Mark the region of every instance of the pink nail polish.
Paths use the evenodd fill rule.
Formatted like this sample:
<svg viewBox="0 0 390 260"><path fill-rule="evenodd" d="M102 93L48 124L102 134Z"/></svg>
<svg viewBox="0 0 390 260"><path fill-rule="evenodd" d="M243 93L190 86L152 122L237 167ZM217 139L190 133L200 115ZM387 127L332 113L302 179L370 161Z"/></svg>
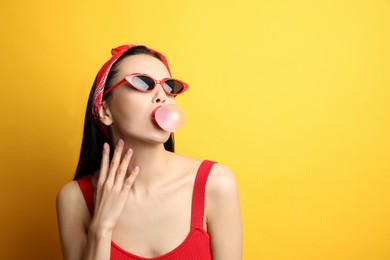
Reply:
<svg viewBox="0 0 390 260"><path fill-rule="evenodd" d="M120 146L122 146L124 143L125 142L121 139L119 139L118 144Z"/></svg>

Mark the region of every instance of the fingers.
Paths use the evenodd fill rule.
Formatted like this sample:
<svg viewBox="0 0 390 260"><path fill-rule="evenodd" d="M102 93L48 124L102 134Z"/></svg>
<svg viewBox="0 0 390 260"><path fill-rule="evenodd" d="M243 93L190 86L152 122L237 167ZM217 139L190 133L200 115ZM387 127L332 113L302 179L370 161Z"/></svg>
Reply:
<svg viewBox="0 0 390 260"><path fill-rule="evenodd" d="M132 172L126 179L126 175L128 168L133 152L134 151L130 148L127 150L122 159L121 158L124 146L124 142L121 138L117 144L114 151L113 156L110 164L110 149L108 144L104 143L103 147L103 151L101 165L98 178L98 185L100 188L97 195L99 196L100 192L99 191L100 189L107 190L111 190L112 188L118 191L124 190L128 191L134 182L139 172L139 168L137 165Z"/></svg>
<svg viewBox="0 0 390 260"><path fill-rule="evenodd" d="M126 177L128 169L133 152L130 148L125 152L122 159L122 154L124 147L124 140L119 140L114 150L112 158L110 163L110 150L108 145L106 142L103 146L102 158L95 195L94 202L95 200L95 212L93 217L96 218L99 223L104 223L105 226L112 230L115 225L125 206L130 193L130 189L138 174L139 168L136 166L129 176Z"/></svg>
<svg viewBox="0 0 390 260"><path fill-rule="evenodd" d="M126 179L123 186L122 190L123 192L128 193L135 180L139 173L139 167L137 166L136 165L132 172Z"/></svg>
<svg viewBox="0 0 390 260"><path fill-rule="evenodd" d="M116 173L114 185L113 187L118 190L121 190L123 185L124 180L130 161L133 152L131 148L129 148L126 152L118 169Z"/></svg>
<svg viewBox="0 0 390 260"><path fill-rule="evenodd" d="M108 187L112 187L113 184L115 179L115 176L119 167L122 153L124 144L124 140L120 139L117 144L116 148L115 148L114 152L110 165L108 175L106 180L106 184Z"/></svg>
<svg viewBox="0 0 390 260"><path fill-rule="evenodd" d="M102 157L101 166L100 168L98 180L98 184L102 185L105 182L109 168L109 159L110 149L108 144L106 143L105 142L103 146Z"/></svg>

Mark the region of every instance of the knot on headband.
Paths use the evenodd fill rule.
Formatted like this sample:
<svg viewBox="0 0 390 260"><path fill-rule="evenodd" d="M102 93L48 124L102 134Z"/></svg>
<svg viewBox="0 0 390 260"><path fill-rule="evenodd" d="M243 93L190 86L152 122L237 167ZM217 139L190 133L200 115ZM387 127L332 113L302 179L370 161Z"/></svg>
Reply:
<svg viewBox="0 0 390 260"><path fill-rule="evenodd" d="M121 52L124 52L132 48L137 47L137 45L129 44L120 46L117 47L112 49L111 52L112 56L113 56Z"/></svg>

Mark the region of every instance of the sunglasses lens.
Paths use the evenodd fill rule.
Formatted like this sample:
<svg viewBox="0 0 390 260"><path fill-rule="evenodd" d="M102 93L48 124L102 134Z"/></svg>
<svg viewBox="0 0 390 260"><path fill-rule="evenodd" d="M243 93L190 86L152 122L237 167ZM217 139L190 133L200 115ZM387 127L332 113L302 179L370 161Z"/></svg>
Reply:
<svg viewBox="0 0 390 260"><path fill-rule="evenodd" d="M180 81L174 80L168 80L164 82L164 87L167 91L168 92L172 94L179 94L184 90L184 86Z"/></svg>
<svg viewBox="0 0 390 260"><path fill-rule="evenodd" d="M154 81L150 77L144 76L136 76L131 79L131 83L137 88L140 90L146 91L150 90L154 88Z"/></svg>

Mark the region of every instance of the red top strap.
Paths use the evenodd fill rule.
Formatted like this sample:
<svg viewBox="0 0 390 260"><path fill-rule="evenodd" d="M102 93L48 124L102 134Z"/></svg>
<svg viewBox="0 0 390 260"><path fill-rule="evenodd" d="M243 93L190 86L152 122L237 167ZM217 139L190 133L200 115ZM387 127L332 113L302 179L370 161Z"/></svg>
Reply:
<svg viewBox="0 0 390 260"><path fill-rule="evenodd" d="M94 187L92 182L88 175L78 179L77 180L78 183L89 211L91 217L93 216L94 208Z"/></svg>
<svg viewBox="0 0 390 260"><path fill-rule="evenodd" d="M191 230L197 228L203 228L203 224L205 199L205 190L207 179L212 167L216 163L208 160L204 160L201 164L198 170L195 181L192 200L192 207L191 226Z"/></svg>

